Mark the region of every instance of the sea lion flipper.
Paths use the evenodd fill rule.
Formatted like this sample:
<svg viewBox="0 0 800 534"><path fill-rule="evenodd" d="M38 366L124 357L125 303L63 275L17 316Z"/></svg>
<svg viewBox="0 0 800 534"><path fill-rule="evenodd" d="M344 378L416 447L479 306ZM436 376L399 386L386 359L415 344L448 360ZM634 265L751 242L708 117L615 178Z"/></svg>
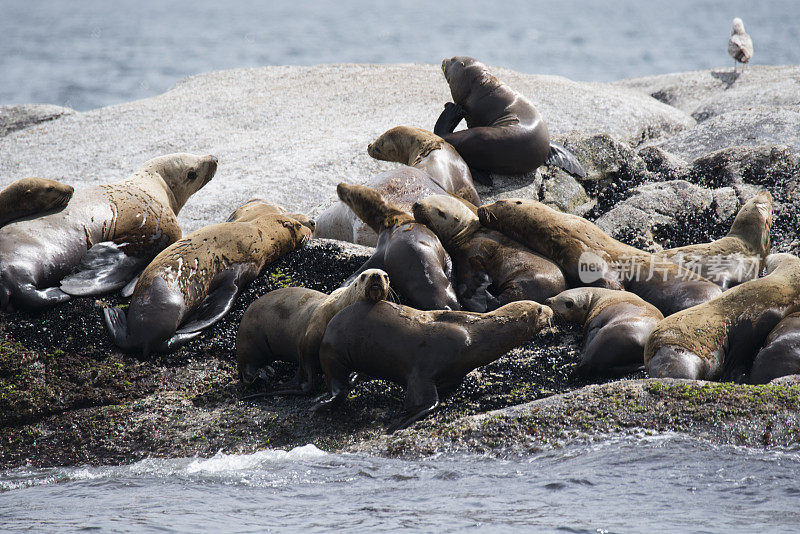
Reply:
<svg viewBox="0 0 800 534"><path fill-rule="evenodd" d="M544 165L551 165L556 166L564 170L570 174L579 178L584 178L586 173L579 161L573 154L560 145L551 142L549 155Z"/></svg>
<svg viewBox="0 0 800 534"><path fill-rule="evenodd" d="M134 275L138 271L147 263L147 259L129 256L122 250L121 245L111 242L104 242L93 245L82 259L77 271L61 280L60 288L63 292L75 296L89 296L106 294L124 287Z"/></svg>
<svg viewBox="0 0 800 534"><path fill-rule="evenodd" d="M387 433L392 433L396 431L407 427L431 413L439 405L439 397L435 382L432 380L427 380L417 376L413 376L408 379L407 390L404 405L404 413L400 419L387 428Z"/></svg>
<svg viewBox="0 0 800 534"><path fill-rule="evenodd" d="M141 276L141 272L134 277L124 286L120 292L121 296L126 298L131 297L139 280Z"/></svg>
<svg viewBox="0 0 800 534"><path fill-rule="evenodd" d="M24 308L36 310L51 306L69 300L70 296L58 288L53 287L40 290L36 288L31 284L23 284L18 290L14 296L15 304Z"/></svg>
<svg viewBox="0 0 800 534"><path fill-rule="evenodd" d="M199 306L196 312L176 331L177 335L197 332L215 323L228 313L234 302L239 290L237 283L238 273L231 269L222 272L213 280L208 294Z"/></svg>
<svg viewBox="0 0 800 534"><path fill-rule="evenodd" d="M447 102L434 127L434 134L441 136L452 133L461 121L466 116L466 112L462 106L452 102Z"/></svg>

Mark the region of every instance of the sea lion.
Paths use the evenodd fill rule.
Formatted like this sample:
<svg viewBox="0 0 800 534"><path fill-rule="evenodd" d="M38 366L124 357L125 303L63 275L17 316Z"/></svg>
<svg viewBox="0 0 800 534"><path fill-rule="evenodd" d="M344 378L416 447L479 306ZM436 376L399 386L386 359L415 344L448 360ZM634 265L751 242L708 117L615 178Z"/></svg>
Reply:
<svg viewBox="0 0 800 534"><path fill-rule="evenodd" d="M216 157L187 154L171 154L150 160L128 179L75 192L66 207L62 210L29 220L20 220L0 228L0 308L6 311L20 308L36 310L68 300L71 296L100 295L121 288L158 253L182 235L176 216L189 197L210 181L216 172L217 162Z"/></svg>
<svg viewBox="0 0 800 534"><path fill-rule="evenodd" d="M665 316L706 301L720 294L720 288L711 282L671 262L613 239L594 224L584 218L560 212L534 200L510 199L496 202L478 209L478 216L483 225L502 232L555 262L563 271L572 286L594 286L631 291L658 308Z"/></svg>
<svg viewBox="0 0 800 534"><path fill-rule="evenodd" d="M380 193L370 187L340 183L337 188L338 197L379 236L375 253L346 281L347 285L365 269L377 268L387 272L394 286L413 306L425 310L438 309L461 310L450 280L452 269L451 259L434 233L422 224L416 223L412 215L400 209L392 203L384 199Z"/></svg>
<svg viewBox="0 0 800 534"><path fill-rule="evenodd" d="M474 185L468 165L454 148L440 137L424 129L405 126L398 126L387 131L367 147L368 154L375 159L402 163L426 172L430 176L445 190L456 196L476 205L481 202Z"/></svg>
<svg viewBox="0 0 800 534"><path fill-rule="evenodd" d="M489 72L486 66L473 58L462 56L456 56L442 61L442 70L449 86L454 103L447 103L434 128L434 133L452 145L469 165L473 179L488 185L492 183L490 173L507 174L523 174L535 171L541 165L555 165L576 176L583 177L585 172L575 156L562 147L551 142L547 126L536 108L522 95L501 82ZM459 122L465 118L468 126L466 130L454 131Z"/></svg>
<svg viewBox="0 0 800 534"><path fill-rule="evenodd" d="M437 194L449 194L432 177L422 170L411 167L403 167L375 175L363 185L376 190L388 201L393 203L401 210L410 211L412 205L418 199ZM340 201L327 209L316 218L317 225L313 237L341 240L374 247L377 243L377 235L370 227L360 220L347 205Z"/></svg>
<svg viewBox="0 0 800 534"><path fill-rule="evenodd" d="M262 368L276 360L298 363L298 369L296 377L297 393L309 394L316 389L316 375L322 371L319 364L319 348L328 322L340 311L354 302L365 300L373 302L386 299L389 293L389 277L383 270L369 269L362 273L347 286L338 289L329 295L318 291L301 287L291 287L274 290L253 302L245 312L237 333L236 350L240 380L248 384L253 382Z"/></svg>
<svg viewBox="0 0 800 534"><path fill-rule="evenodd" d="M0 192L0 228L12 221L25 217L42 214L65 207L68 203L73 194L74 190L71 186L52 180L34 177L28 177L15 181Z"/></svg>
<svg viewBox="0 0 800 534"><path fill-rule="evenodd" d="M737 214L729 232L724 238L708 243L691 245L664 250L660 254L684 267L717 284L724 289L758 277L762 270L764 262L770 251L770 232L772 219L773 201L771 194L767 191L762 191L745 203Z"/></svg>
<svg viewBox="0 0 800 534"><path fill-rule="evenodd" d="M342 402L347 396L351 388L350 373L357 372L376 378L389 380L407 389L402 418L388 428L389 433L406 427L425 416L437 407L440 398L455 390L467 374L478 367L495 361L511 349L527 341L551 320L553 310L532 301L516 301L485 314L453 311L424 311L385 301L373 302L359 302L349 306L337 314L328 324L319 352L320 362L330 397L320 402L314 409L330 408Z"/></svg>
<svg viewBox="0 0 800 534"><path fill-rule="evenodd" d="M240 290L257 277L264 267L307 242L311 236L311 230L287 215L272 213L266 208L266 213L247 222L228 222L207 226L174 243L161 252L143 272L135 286L127 315L121 308L103 308L106 325L116 345L125 350L141 350L145 359L152 351L169 352L200 334L203 329L214 324L228 313Z"/></svg>
<svg viewBox="0 0 800 534"><path fill-rule="evenodd" d="M424 224L435 233L451 256L454 265L456 293L462 306L467 310L481 312L489 311L513 301L528 300L540 302L565 290L566 282L561 269L554 263L497 231L484 228L475 213L461 201L451 197L438 195L421 200L413 204L414 219Z"/></svg>
<svg viewBox="0 0 800 534"><path fill-rule="evenodd" d="M565 291L554 297L546 300L546 304L552 308L555 315L567 321L583 324L584 338L580 363L577 369L580 373L587 375L619 375L629 373L643 366L644 348L649 335L658 322L663 319L663 315L652 305L630 292L600 288L582 287Z"/></svg>
<svg viewBox="0 0 800 534"><path fill-rule="evenodd" d="M781 319L800 309L800 259L790 254L774 254L767 257L765 277L745 282L728 290L710 301L667 317L657 325L649 337L645 350L645 365L651 376L713 380L724 379L739 379L749 371L757 350Z"/></svg>
<svg viewBox="0 0 800 534"><path fill-rule="evenodd" d="M792 313L781 320L769 334L766 339L763 347L755 357L750 375L750 383L755 384L766 384L779 377L800 374L800 313Z"/></svg>
<svg viewBox="0 0 800 534"><path fill-rule="evenodd" d="M281 206L271 204L264 200L257 198L253 198L235 210L225 222L249 222L265 214L271 213L286 215L299 222L308 228L313 232L316 225L314 220L301 213L291 213Z"/></svg>

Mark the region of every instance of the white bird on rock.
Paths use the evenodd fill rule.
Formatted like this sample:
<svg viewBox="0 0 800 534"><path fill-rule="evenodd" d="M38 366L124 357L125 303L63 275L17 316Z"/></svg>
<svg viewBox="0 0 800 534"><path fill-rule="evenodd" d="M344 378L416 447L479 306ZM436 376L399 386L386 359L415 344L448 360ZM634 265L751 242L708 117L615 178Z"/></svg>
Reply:
<svg viewBox="0 0 800 534"><path fill-rule="evenodd" d="M745 31L742 19L738 18L733 18L733 28L728 43L728 51L730 56L735 59L734 69L735 73L739 62L743 64L743 71L745 65L751 58L753 54L753 43L751 38Z"/></svg>

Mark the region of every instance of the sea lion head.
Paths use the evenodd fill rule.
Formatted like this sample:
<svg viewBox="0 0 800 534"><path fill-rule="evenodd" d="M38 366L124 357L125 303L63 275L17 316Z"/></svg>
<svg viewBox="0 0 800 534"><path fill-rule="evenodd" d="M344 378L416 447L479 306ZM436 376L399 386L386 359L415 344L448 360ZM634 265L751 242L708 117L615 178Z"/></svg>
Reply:
<svg viewBox="0 0 800 534"><path fill-rule="evenodd" d="M546 300L546 304L551 307L554 313L559 317L567 321L572 322L581 323L585 322L592 304L593 294L590 288L574 288L563 292Z"/></svg>
<svg viewBox="0 0 800 534"><path fill-rule="evenodd" d="M408 213L398 208L390 202L386 201L378 191L366 186L341 183L337 187L337 194L341 201L348 205L358 217L374 231L379 234L384 230L405 222L413 221L413 217Z"/></svg>
<svg viewBox="0 0 800 534"><path fill-rule="evenodd" d="M419 128L404 126L397 126L385 132L372 143L368 145L367 152L373 159L402 163L412 166L422 158L426 157L431 151L440 148L443 139L429 131Z"/></svg>
<svg viewBox="0 0 800 534"><path fill-rule="evenodd" d="M367 269L352 281L349 287L352 290L354 298L358 300L364 300L377 301L384 300L388 297L390 284L388 275L385 271L378 269Z"/></svg>
<svg viewBox="0 0 800 534"><path fill-rule="evenodd" d="M464 203L455 198L444 195L434 195L418 201L412 206L415 220L429 227L440 239L445 244L450 244L456 236L463 235L471 227L475 229L480 228L480 222L477 215L470 210Z"/></svg>
<svg viewBox="0 0 800 534"><path fill-rule="evenodd" d="M491 312L488 312L487 315L501 316L524 320L534 326L537 330L550 324L553 317L553 311L549 306L528 300L522 300L509 303Z"/></svg>
<svg viewBox="0 0 800 534"><path fill-rule="evenodd" d="M776 253L768 255L765 261L765 271L766 275L770 275L779 268L792 265L800 266L800 258L792 254L786 253Z"/></svg>
<svg viewBox="0 0 800 534"><path fill-rule="evenodd" d="M729 235L738 237L757 250L763 259L769 253L771 228L773 209L773 196L765 190L760 192L744 204L738 213L732 225Z"/></svg>
<svg viewBox="0 0 800 534"><path fill-rule="evenodd" d="M745 33L744 25L742 19L737 17L733 19L732 24L732 30L731 35L737 35L735 34L741 35Z"/></svg>
<svg viewBox="0 0 800 534"><path fill-rule="evenodd" d="M290 213L283 207L269 203L262 199L256 198L250 200L235 210L229 217L226 222L250 222L263 215L268 214L284 214L296 220L308 228L313 232L316 225L315 221L300 213Z"/></svg>
<svg viewBox="0 0 800 534"><path fill-rule="evenodd" d="M211 155L200 156L187 153L175 153L148 160L141 170L149 174L158 174L166 184L174 198L172 207L176 216L191 195L197 192L212 179L217 169L217 158Z"/></svg>
<svg viewBox="0 0 800 534"><path fill-rule="evenodd" d="M56 181L43 178L33 177L21 179L13 183L8 189L12 188L20 194L16 198L20 204L11 208L29 207L34 210L43 212L56 210L65 207L69 202L74 192L74 188L70 186Z"/></svg>
<svg viewBox="0 0 800 534"><path fill-rule="evenodd" d="M482 206L478 208L477 213L480 221L484 226L502 231L505 226L506 221L513 220L515 215L523 204L525 202L520 199L509 199L505 200L499 200L491 204Z"/></svg>
<svg viewBox="0 0 800 534"><path fill-rule="evenodd" d="M490 74L484 64L473 58L465 56L455 56L448 59L444 59L442 63L442 70L445 78L450 88L453 101L458 104L464 105L471 92L480 87L487 84L499 83L494 76Z"/></svg>

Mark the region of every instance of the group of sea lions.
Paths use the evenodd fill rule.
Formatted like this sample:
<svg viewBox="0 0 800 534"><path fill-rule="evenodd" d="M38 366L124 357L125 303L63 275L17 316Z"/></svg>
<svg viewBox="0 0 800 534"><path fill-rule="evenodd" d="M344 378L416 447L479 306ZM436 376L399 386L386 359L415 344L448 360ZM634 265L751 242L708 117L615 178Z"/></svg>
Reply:
<svg viewBox="0 0 800 534"><path fill-rule="evenodd" d="M237 333L236 353L240 378L246 384L269 379L270 363L279 360L298 364L295 381L269 391L276 394L313 394L323 375L328 393L319 398L314 410L330 409L344 400L359 375L390 380L406 388L403 413L389 430L404 428L436 409L441 396L453 391L471 370L493 361L528 340L555 317L584 325L584 341L578 372L594 375L620 375L644 366L652 376L765 381L800 370L800 257L783 254L769 255L772 197L765 190L744 203L728 235L717 241L651 254L615 240L587 219L563 213L532 199L504 199L483 206L472 179L490 184L492 174L528 173L543 165L556 165L577 176L584 174L575 156L550 141L547 127L534 106L470 57L444 59L442 68L453 98L436 122L435 133L402 125L389 130L367 147L372 157L405 165L358 185L342 183L337 187L338 202L314 221L256 198L235 210L227 221L205 227L182 238L177 215L184 203L214 177L218 161L212 156L173 154L150 160L129 179L83 191L44 179L22 179L0 193L0 310L39 310L77 296L103 295L118 290L132 298L127 310L105 307L103 312L110 335L118 347L147 356L153 351L172 351L226 315L238 295L266 266L317 236L375 245L374 254L331 295L299 287L278 289L260 297L246 310ZM387 301L396 290L408 305ZM463 118L469 128L454 131Z"/></svg>

